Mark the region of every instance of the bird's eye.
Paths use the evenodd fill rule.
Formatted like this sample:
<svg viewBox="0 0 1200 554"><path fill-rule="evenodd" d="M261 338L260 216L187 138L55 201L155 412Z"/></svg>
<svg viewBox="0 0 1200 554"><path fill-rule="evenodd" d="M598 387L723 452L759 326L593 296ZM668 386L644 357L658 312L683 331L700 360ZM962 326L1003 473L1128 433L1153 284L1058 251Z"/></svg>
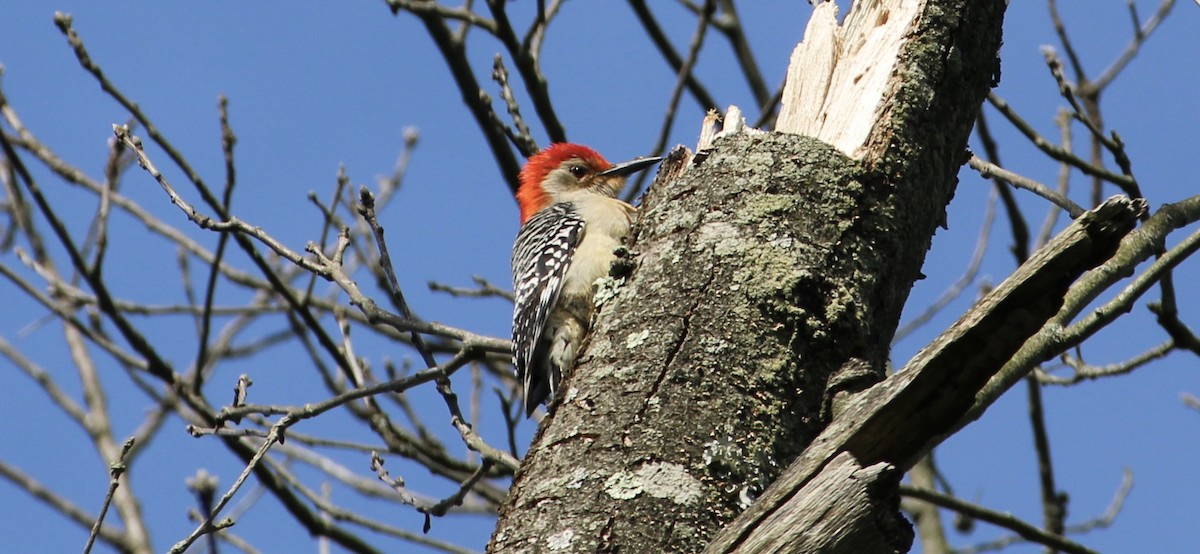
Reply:
<svg viewBox="0 0 1200 554"><path fill-rule="evenodd" d="M588 170L585 166L579 165L573 165L568 168L568 170L573 176L577 178L581 178L587 174Z"/></svg>

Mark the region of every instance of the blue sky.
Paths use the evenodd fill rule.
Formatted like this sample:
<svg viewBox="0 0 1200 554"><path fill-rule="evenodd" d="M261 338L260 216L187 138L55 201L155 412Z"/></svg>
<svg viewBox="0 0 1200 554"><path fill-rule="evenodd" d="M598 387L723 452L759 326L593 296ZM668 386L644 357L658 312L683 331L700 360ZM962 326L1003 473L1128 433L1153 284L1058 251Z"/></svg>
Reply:
<svg viewBox="0 0 1200 554"><path fill-rule="evenodd" d="M79 66L53 22L54 10L69 12L97 63L146 112L211 183L223 176L216 111L217 95L227 94L237 143L239 182L233 211L298 250L318 235L321 222L305 195L329 196L339 164L356 184L370 185L392 169L407 127L418 128L421 137L401 193L383 216L404 291L421 316L491 336L507 336L510 306L502 300L455 299L426 292L428 280L468 286L472 274L505 285L518 212L437 51L415 17L393 17L381 2L309 3L224 3L130 2L117 9L100 3L28 1L0 6L0 51L5 95L30 129L63 157L96 176L102 167L112 125L128 117ZM1071 498L1069 523L1101 514L1128 467L1137 483L1114 527L1078 539L1099 552L1139 551L1200 552L1195 496L1200 492L1200 415L1181 404L1181 392L1200 393L1196 357L1177 353L1130 376L1044 390L1058 484ZM647 153L655 141L674 77L640 32L626 5L571 2L551 29L542 64L570 140L588 143L614 161ZM1200 192L1189 163L1200 141L1200 75L1195 67L1200 9L1184 1L1102 99L1107 126L1121 133L1151 207ZM97 509L106 483L107 461L99 460L78 429L49 407L43 393L6 361L0 361L5 388L0 400L0 458L18 466L88 510ZM1039 522L1036 474L1023 389L1019 387L937 453L943 469L961 497ZM183 480L203 466L229 484L240 469L213 440L189 438L176 418L142 460L133 477L159 550L190 532ZM1054 136L1053 116L1063 103L1045 69L1039 46L1057 43L1043 2L1013 2L1007 18L1000 94L1047 136ZM965 269L979 229L989 186L967 170L949 210L949 229L939 233L909 307L914 312L929 303ZM165 304L180 299L174 249L124 218L114 228L112 266L135 268L114 285L119 295ZM1 480L0 545L13 551L78 551L87 534ZM766 79L775 87L811 10L806 2L775 0L742 5L741 12ZM1088 71L1094 76L1118 55L1132 35L1124 2L1062 2L1062 12ZM3 283L0 333L79 394L57 325L38 325L44 313ZM297 356L280 352L224 368L210 385L225 391L241 371L253 374L257 401L296 404L322 399ZM1119 361L1166 339L1141 304L1083 351L1093 364ZM307 550L311 540L267 498L234 529L267 552ZM749 91L732 75L732 58L724 38L711 33L697 70L721 104L736 103L755 116ZM1005 167L1051 184L1059 168L1021 140L991 111ZM212 246L215 236L191 228L146 174L132 168L122 190L154 213ZM482 549L492 526L487 518L468 516L435 521L431 536ZM173 362L184 368L195 350L190 320L145 329L169 351ZM996 283L1012 270L1005 221L999 218L980 278ZM893 360L899 365L969 306L969 293L921 331L897 345ZM124 385L110 393L120 438L133 431L148 405ZM37 175L81 233L93 207L39 170ZM654 4L677 47L684 50L695 23L672 3ZM1195 261L1177 272L1184 321L1199 326ZM702 111L686 97L669 143L694 144ZM469 54L484 86L498 45L476 30ZM450 489L394 461L415 489L438 495ZM371 506L394 523L419 530L421 516L411 510ZM365 341L358 354L376 359L411 355ZM967 545L1003 534L981 523L971 537L953 536L954 544ZM1044 202L1017 191L1034 227L1040 222ZM300 431L329 434L341 430L337 416L307 424ZM170 179L183 182L158 150L150 150ZM365 459L342 458L349 468L369 474ZM533 2L510 2L518 20ZM1157 4L1138 0L1139 12L1147 18ZM227 301L245 300L245 292L229 289Z"/></svg>

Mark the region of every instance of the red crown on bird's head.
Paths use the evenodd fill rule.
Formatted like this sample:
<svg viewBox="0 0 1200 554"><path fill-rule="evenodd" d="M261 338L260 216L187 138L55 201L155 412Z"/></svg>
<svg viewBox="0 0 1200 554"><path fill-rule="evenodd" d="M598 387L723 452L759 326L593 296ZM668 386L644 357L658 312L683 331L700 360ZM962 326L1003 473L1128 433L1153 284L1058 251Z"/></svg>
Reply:
<svg viewBox="0 0 1200 554"><path fill-rule="evenodd" d="M541 185L549 173L560 166L565 160L576 158L581 160L596 172L604 171L612 166L602 155L587 146L571 143L555 143L530 157L519 174L520 185L516 195L521 211L521 223L523 224L538 211L546 206L550 201L549 196Z"/></svg>

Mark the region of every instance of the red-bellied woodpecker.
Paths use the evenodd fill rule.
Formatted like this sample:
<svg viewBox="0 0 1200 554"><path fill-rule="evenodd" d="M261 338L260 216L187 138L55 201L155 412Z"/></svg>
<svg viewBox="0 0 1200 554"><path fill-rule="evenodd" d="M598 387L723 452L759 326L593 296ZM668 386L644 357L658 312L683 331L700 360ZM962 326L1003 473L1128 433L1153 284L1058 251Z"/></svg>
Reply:
<svg viewBox="0 0 1200 554"><path fill-rule="evenodd" d="M594 281L608 274L617 250L629 233L635 208L614 197L623 187L626 176L656 163L661 158L642 158L614 166L589 147L559 142L529 158L520 174L520 186L516 195L521 211L521 227L515 242L512 257L513 285L515 297L512 337L513 358L518 380L523 384L525 413L530 416L539 404L553 399L562 374L572 368L581 342L588 330L594 310Z"/></svg>

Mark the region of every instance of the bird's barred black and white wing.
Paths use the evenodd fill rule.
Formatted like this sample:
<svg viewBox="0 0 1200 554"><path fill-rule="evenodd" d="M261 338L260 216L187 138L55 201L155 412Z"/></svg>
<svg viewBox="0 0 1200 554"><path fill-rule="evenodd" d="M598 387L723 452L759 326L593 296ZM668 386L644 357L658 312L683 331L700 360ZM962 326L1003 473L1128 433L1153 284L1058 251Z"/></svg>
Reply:
<svg viewBox="0 0 1200 554"><path fill-rule="evenodd" d="M549 367L544 367L548 362L546 341L541 340L552 309L557 302L573 254L584 233L584 222L570 203L559 203L539 211L523 225L515 241L512 260L514 300L512 339L513 361L518 379L523 385L525 410L528 414L549 397L557 385L558 372Z"/></svg>

